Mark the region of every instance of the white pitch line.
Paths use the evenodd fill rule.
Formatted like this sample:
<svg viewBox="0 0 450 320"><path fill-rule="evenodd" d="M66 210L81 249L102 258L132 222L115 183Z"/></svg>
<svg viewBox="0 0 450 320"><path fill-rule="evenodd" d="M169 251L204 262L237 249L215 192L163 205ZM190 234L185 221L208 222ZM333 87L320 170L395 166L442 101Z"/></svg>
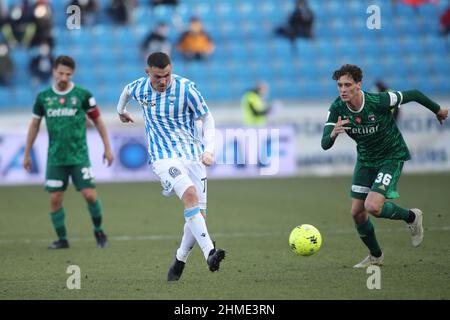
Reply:
<svg viewBox="0 0 450 320"><path fill-rule="evenodd" d="M257 238L281 236L287 236L290 232L283 232L257 232L235 233L215 233L211 234L213 238ZM156 235L134 236L112 236L108 239L115 241L151 241L174 240L181 240L181 234L179 235ZM16 244L20 243L25 244L29 244L35 242L51 242L55 239L23 239L19 240L9 239L0 239L0 244ZM356 232L355 229L334 229L322 228L321 231L323 235L332 234L352 234ZM409 232L406 228L392 228L375 230L377 234L381 233L404 232ZM438 227L425 227L425 232L442 231L450 231L450 226L442 226ZM71 242L90 242L93 240L89 237L83 238L75 238L70 238Z"/></svg>

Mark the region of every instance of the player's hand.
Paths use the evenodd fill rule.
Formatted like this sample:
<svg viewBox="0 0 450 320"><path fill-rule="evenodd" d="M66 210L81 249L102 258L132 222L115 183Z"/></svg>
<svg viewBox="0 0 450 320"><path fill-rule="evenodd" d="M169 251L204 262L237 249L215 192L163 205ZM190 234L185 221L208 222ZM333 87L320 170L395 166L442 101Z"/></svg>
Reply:
<svg viewBox="0 0 450 320"><path fill-rule="evenodd" d="M103 162L104 164L106 160L106 162L108 167L113 163L114 157L112 152L109 148L107 151L106 149L103 155Z"/></svg>
<svg viewBox="0 0 450 320"><path fill-rule="evenodd" d="M211 166L213 163L213 155L209 152L204 152L202 155L202 163L206 166Z"/></svg>
<svg viewBox="0 0 450 320"><path fill-rule="evenodd" d="M133 123L134 123L134 121L131 117L128 112L123 113L125 114L119 114L119 119L120 117L121 122L126 123L130 122Z"/></svg>
<svg viewBox="0 0 450 320"><path fill-rule="evenodd" d="M436 115L437 118L441 125L442 125L444 121L445 121L448 116L448 108L444 109L442 107Z"/></svg>
<svg viewBox="0 0 450 320"><path fill-rule="evenodd" d="M24 169L28 172L31 172L32 167L32 163L30 157L26 155L25 157L24 155L23 165Z"/></svg>
<svg viewBox="0 0 450 320"><path fill-rule="evenodd" d="M330 135L331 138L334 139L341 133L344 133L345 131L350 129L350 127L346 127L345 125L351 122L349 121L351 120L347 119L342 120L341 117L342 116L339 116L334 128Z"/></svg>

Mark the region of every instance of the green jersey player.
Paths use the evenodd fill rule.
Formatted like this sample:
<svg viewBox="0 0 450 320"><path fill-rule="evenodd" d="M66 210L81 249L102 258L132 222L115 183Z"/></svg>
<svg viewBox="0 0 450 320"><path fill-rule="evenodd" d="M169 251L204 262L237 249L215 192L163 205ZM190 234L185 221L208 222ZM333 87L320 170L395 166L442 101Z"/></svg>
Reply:
<svg viewBox="0 0 450 320"><path fill-rule="evenodd" d="M94 227L94 233L98 247L103 248L107 246L107 238L101 227L102 217L102 206L95 189L95 185L88 153L88 148L86 140L86 115L92 120L102 139L104 146L104 158L109 166L112 162L113 158L105 125L101 117L94 98L89 91L75 84L71 81L75 66L75 61L69 56L60 56L54 61L53 72L53 86L39 93L36 99L33 111L33 118L28 131L23 163L25 170L31 171L30 152L39 130L41 119L45 116L49 139L48 155L45 186L50 195L51 210L50 217L59 239L50 245L48 249L60 249L69 247L64 219L65 213L62 203L65 191L70 177L77 190L81 192L87 203L87 208L90 213Z"/></svg>
<svg viewBox="0 0 450 320"><path fill-rule="evenodd" d="M357 144L357 160L353 175L351 192L352 204L351 213L360 237L371 253L362 261L353 267L358 268L365 268L370 265L381 265L384 257L375 235L374 229L368 213L378 218L384 218L396 220L405 220L411 232L412 244L416 247L420 245L423 239L422 212L418 209L406 209L385 200L399 197L396 188L404 162L410 159L408 148L394 120L391 110L405 103L413 101L418 102L436 114L438 122L442 123L448 117L448 109L444 109L417 90L375 93L369 93L361 91L362 71L358 66L346 64L334 72L333 79L337 81L339 96L330 107L326 124L323 131L322 148L326 150L331 148L340 133L346 132Z"/></svg>

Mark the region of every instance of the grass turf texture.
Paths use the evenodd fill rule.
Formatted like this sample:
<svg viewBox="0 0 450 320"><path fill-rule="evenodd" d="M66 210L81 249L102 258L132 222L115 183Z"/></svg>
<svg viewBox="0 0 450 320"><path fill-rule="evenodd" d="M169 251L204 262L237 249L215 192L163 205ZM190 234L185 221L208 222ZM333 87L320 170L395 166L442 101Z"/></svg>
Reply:
<svg viewBox="0 0 450 320"><path fill-rule="evenodd" d="M162 198L160 183L99 184L97 189L104 205L104 228L110 239L110 247L104 250L96 248L90 218L84 202L71 186L66 194L64 204L70 249L54 251L46 250L47 245L56 238L48 214L48 196L41 186L13 187L0 187L0 299L284 299L450 299L450 211L449 187L450 173L423 175L406 175L401 178L399 186L401 198L395 202L405 207L420 207L424 213L425 239L420 248L413 248L404 221L373 219L376 232L385 255L385 265L381 270L381 290L368 290L366 286L368 276L365 269L357 270L351 267L367 255L367 251L358 237L350 215L350 177L269 179L230 181L210 181L208 185L208 229L218 246L227 250L227 256L217 273L210 273L198 246L192 252L180 282L170 283L166 282L166 274L180 240L184 222L181 202L176 197ZM288 235L295 226L304 223L312 224L322 232L323 244L319 252L311 257L297 257L289 250ZM66 286L67 275L66 270L69 265L78 265L81 269L81 290L69 290Z"/></svg>

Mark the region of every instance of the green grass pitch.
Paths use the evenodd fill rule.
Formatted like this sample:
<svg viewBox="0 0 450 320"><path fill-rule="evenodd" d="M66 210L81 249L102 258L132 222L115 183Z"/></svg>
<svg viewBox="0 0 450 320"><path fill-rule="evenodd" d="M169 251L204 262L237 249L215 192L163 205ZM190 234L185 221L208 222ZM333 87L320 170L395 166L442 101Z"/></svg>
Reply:
<svg viewBox="0 0 450 320"><path fill-rule="evenodd" d="M222 181L210 181L208 185L208 229L218 246L227 250L227 256L217 273L210 273L198 247L191 254L181 280L170 284L166 280L167 271L181 237L184 221L181 202L175 197L163 198L159 183L100 184L97 189L104 205L104 228L110 239L110 247L104 250L96 248L89 215L84 202L71 186L65 196L66 223L71 249L51 251L45 247L56 238L49 219L47 193L39 186L15 187L0 187L0 299L277 299L450 299L450 173L443 174L406 175L401 178L399 185L400 198L396 202L406 207L420 207L424 213L425 239L419 248L412 248L409 233L403 221L374 219L375 230L385 254L385 265L381 269L381 290L369 290L366 285L368 275L365 271L350 268L368 254L358 236L350 215L349 189L351 181L350 177L269 179ZM289 249L288 238L291 229L302 223L312 224L320 230L323 238L322 249L311 257L296 257ZM78 265L81 270L81 290L69 290L66 286L67 275L66 270L69 265Z"/></svg>

